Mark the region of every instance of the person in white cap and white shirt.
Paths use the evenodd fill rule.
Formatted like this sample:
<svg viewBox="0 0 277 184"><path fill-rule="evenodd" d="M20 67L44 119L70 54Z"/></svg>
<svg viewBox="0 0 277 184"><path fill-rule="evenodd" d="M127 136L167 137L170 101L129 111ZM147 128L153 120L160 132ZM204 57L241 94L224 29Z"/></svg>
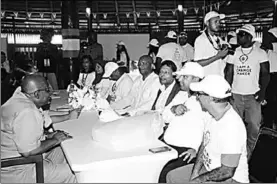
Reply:
<svg viewBox="0 0 277 184"><path fill-rule="evenodd" d="M188 60L184 61L183 62L183 63L191 61L195 60L194 59L194 50L193 46L192 46L187 42L188 38L188 36L186 32L181 32L179 36L178 37L179 41L178 39L178 43L182 46L184 50L186 55L186 59Z"/></svg>
<svg viewBox="0 0 277 184"><path fill-rule="evenodd" d="M149 43L148 44L148 48L149 50L148 55L152 57L154 63L155 65L156 60L156 56L158 52L159 48L159 43L157 39L151 39Z"/></svg>
<svg viewBox="0 0 277 184"><path fill-rule="evenodd" d="M177 70L180 70L182 66L182 62L187 61L185 53L183 48L178 44L177 43L177 36L176 32L172 31L169 31L166 36L166 43L161 46L160 47L158 53L156 57L155 68L156 66L156 71L158 74L162 61L169 60L173 61L176 65L177 66Z"/></svg>
<svg viewBox="0 0 277 184"><path fill-rule="evenodd" d="M127 74L127 67L114 67L115 70L112 72L110 76L109 75L110 80L115 81L115 82L112 87L111 91L110 91L108 96L107 99L109 103L113 103L122 99L123 99L128 96L128 95L131 90L133 85L133 81L131 77Z"/></svg>
<svg viewBox="0 0 277 184"><path fill-rule="evenodd" d="M233 108L229 102L229 99L231 95L231 88L227 81L222 76L216 75L207 75L202 81L190 84L190 89L195 92L197 92L197 98L201 105L203 110L210 114L210 118L206 119L203 139L197 155L195 163L174 170L168 173L167 178L167 183L183 183L192 182L196 183L213 182L236 182L247 183L249 182L249 178L246 147L246 132L244 124L241 118Z"/></svg>
<svg viewBox="0 0 277 184"><path fill-rule="evenodd" d="M151 57L147 55L144 55L140 57L138 65L141 76L137 78L134 82L133 86L128 96L110 105L117 112L122 115L127 116L133 116L141 113L147 111L151 110L151 108L154 102L157 95L157 93L160 88L160 84L158 75L153 72L153 67L152 69L153 61Z"/></svg>
<svg viewBox="0 0 277 184"><path fill-rule="evenodd" d="M117 62L120 66L124 66L127 67L129 73L130 62L130 58L128 53L127 50L125 43L123 41L119 41L117 44L116 58Z"/></svg>
<svg viewBox="0 0 277 184"><path fill-rule="evenodd" d="M218 36L217 35L220 29L220 20L225 18L225 14L220 14L214 11L211 11L205 15L204 22L206 26L205 30L203 31L201 35L196 38L194 46L195 50L194 55L194 61L198 62L200 64L204 67L205 75L213 74L217 74L223 76L224 76L224 72L225 62L223 59L227 56L228 52L227 42L225 42Z"/></svg>
<svg viewBox="0 0 277 184"><path fill-rule="evenodd" d="M166 175L169 171L185 165L189 163L195 157L202 140L204 129L203 111L202 110L200 104L196 99L196 97L189 89L190 84L194 82L199 82L204 76L204 72L203 67L199 64L195 62L187 62L181 70L176 72L177 78L181 86L181 91L176 95L180 95L174 99L176 105L168 109L163 113L163 117L165 117L165 113L168 113L167 117L170 117L170 119L164 119L166 123L169 123L168 127L165 131L163 138L165 142L178 151L179 159L175 159L166 164L162 171L160 175L159 183L166 183Z"/></svg>
<svg viewBox="0 0 277 184"><path fill-rule="evenodd" d="M233 105L236 110L241 117L245 121L247 132L247 146L248 156L249 158L254 147L259 131L261 123L262 118L261 109L261 104L265 99L265 93L270 79L269 72L269 66L268 57L265 51L260 48L256 47L253 43L253 39L255 35L255 28L252 24L247 24L238 29L237 32L238 42L240 46L236 50L234 56L232 60L228 60L226 67L226 75L225 77L232 86L233 99L234 99Z"/></svg>
<svg viewBox="0 0 277 184"><path fill-rule="evenodd" d="M109 93L111 90L114 83L115 82L109 79L109 78L113 71L117 69L119 67L117 63L113 62L107 62L104 68L104 73L101 80L96 86L97 90L100 92L100 96L105 99L108 97Z"/></svg>

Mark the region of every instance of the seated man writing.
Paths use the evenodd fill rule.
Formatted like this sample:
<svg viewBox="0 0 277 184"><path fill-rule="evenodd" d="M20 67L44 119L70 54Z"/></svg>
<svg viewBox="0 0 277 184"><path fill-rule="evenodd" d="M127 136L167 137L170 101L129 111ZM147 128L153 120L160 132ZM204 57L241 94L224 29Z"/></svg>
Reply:
<svg viewBox="0 0 277 184"><path fill-rule="evenodd" d="M49 120L49 116L45 117L41 107L49 103L50 99L51 91L47 82L44 77L36 75L27 75L22 81L21 90L16 90L12 97L1 107L1 159L23 156L26 157L38 154L43 154L44 180L47 183L71 183L76 182L76 179L65 160L63 153L60 147L57 147L62 141L73 138L66 133L61 131L57 131L46 135L44 133L44 125L45 121L52 121L54 123L71 119L76 119L80 113L76 110L64 116L54 116ZM1 182L16 183L22 182L27 183L35 183L35 165L30 164L28 165L23 165L1 168Z"/></svg>
<svg viewBox="0 0 277 184"><path fill-rule="evenodd" d="M190 89L197 92L197 99L200 103L203 110L209 113L211 117L205 121L205 127L203 139L194 164L184 166L169 172L167 176L167 183L185 183L192 182L196 183L213 182L238 182L249 183L248 174L247 154L246 147L246 130L243 121L232 107L228 101L231 94L231 88L227 81L223 77L216 75L209 75L200 82L190 84Z"/></svg>
<svg viewBox="0 0 277 184"><path fill-rule="evenodd" d="M112 104L111 103L111 107L119 113L125 116L132 116L144 111L151 110L151 108L154 102L157 95L157 93L160 87L159 77L154 73L152 68L153 62L152 58L147 55L143 55L145 56L140 57L138 65L141 76L140 76L135 80L132 88L128 96Z"/></svg>

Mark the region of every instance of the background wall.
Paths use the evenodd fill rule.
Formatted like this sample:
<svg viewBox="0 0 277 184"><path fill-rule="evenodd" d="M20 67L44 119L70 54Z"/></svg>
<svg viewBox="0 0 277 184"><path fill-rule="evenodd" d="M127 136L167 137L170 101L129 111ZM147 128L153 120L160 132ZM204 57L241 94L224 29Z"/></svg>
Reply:
<svg viewBox="0 0 277 184"><path fill-rule="evenodd" d="M102 44L103 48L103 53L105 61L106 60L110 60L114 58L116 58L116 44L121 40L124 42L131 60L138 60L140 56L145 55L143 54L148 54L148 51L147 46L149 41L150 35L148 34L98 34L97 38L98 42L98 43Z"/></svg>

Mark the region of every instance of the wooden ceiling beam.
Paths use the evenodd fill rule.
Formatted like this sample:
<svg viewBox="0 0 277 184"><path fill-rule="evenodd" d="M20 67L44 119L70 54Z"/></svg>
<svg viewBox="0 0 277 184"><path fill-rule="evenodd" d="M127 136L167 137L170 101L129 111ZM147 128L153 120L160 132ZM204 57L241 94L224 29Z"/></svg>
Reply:
<svg viewBox="0 0 277 184"><path fill-rule="evenodd" d="M118 2L119 1L115 0L115 7L116 13L117 25L120 26L120 18L119 13Z"/></svg>

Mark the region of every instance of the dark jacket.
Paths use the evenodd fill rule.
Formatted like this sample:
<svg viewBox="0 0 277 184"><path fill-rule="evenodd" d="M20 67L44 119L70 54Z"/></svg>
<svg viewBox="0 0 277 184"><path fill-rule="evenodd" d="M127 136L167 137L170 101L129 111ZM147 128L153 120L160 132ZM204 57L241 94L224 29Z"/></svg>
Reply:
<svg viewBox="0 0 277 184"><path fill-rule="evenodd" d="M173 86L172 90L169 95L166 102L165 106L166 106L173 100L177 93L181 90L180 85L176 80L176 82L174 86ZM155 110L155 106L158 99L161 93L161 90L159 90L157 96L151 109L151 110Z"/></svg>

